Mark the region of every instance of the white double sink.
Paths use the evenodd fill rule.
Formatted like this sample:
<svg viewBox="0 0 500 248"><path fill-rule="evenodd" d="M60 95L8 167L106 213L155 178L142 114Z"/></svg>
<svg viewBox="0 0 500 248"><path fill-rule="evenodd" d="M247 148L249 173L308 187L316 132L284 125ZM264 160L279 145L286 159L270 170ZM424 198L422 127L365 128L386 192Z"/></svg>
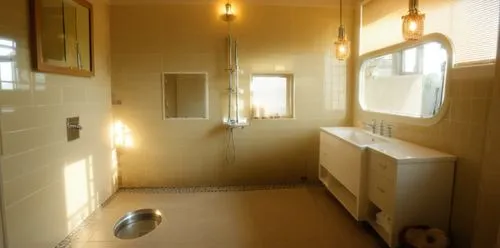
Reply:
<svg viewBox="0 0 500 248"><path fill-rule="evenodd" d="M367 148L383 153L397 160L410 160L414 162L419 161L424 161L438 159L445 159L454 160L455 156L444 153L400 140L381 136L356 127L321 127L322 132L335 136L363 150Z"/></svg>

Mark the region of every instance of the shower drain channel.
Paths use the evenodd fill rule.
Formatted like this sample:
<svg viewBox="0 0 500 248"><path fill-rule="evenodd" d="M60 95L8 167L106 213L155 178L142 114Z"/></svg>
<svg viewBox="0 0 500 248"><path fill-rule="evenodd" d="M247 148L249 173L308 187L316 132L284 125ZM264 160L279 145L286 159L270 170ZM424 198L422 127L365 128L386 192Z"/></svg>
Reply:
<svg viewBox="0 0 500 248"><path fill-rule="evenodd" d="M117 238L122 239L135 239L143 236L151 232L159 226L162 221L162 216L160 211L155 209L143 209L128 213L121 217L117 222L114 227L114 234Z"/></svg>

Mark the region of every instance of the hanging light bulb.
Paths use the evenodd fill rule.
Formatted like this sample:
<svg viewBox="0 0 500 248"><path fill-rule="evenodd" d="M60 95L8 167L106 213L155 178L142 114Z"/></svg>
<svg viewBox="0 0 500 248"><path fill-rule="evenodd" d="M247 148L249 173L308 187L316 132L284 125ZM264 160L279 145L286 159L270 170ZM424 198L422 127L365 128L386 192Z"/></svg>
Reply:
<svg viewBox="0 0 500 248"><path fill-rule="evenodd" d="M404 39L408 41L414 40L418 40L424 35L424 30L425 14L422 14L418 9L418 0L409 0L409 10L408 14L402 17L403 22L402 25L402 30Z"/></svg>
<svg viewBox="0 0 500 248"><path fill-rule="evenodd" d="M341 61L345 60L349 57L350 53L350 42L347 38L344 25L342 23L342 0L340 0L340 25L338 31L338 38L336 42L335 41L336 54L336 58Z"/></svg>
<svg viewBox="0 0 500 248"><path fill-rule="evenodd" d="M345 34L345 28L342 24L339 28L338 35L338 39L335 43L336 51L336 57L337 59L342 61L348 59L348 58L350 54L350 42L347 38Z"/></svg>
<svg viewBox="0 0 500 248"><path fill-rule="evenodd" d="M235 20L236 19L236 15L234 14L233 7L229 2L225 4L225 11L223 15L222 14L222 19L227 22L231 22Z"/></svg>

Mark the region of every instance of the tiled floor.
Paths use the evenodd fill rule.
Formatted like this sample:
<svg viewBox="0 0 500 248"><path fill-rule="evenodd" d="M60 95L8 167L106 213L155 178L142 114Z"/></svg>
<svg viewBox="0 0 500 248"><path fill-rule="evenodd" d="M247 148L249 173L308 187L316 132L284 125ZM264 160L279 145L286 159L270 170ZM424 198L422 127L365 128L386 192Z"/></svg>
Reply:
<svg viewBox="0 0 500 248"><path fill-rule="evenodd" d="M320 186L309 186L286 189L225 192L175 193L119 192L109 204L90 218L87 226L80 231L70 247L75 248L203 248L350 248L364 248L379 247L379 241L351 218L345 210ZM164 220L156 230L147 235L132 241L118 240L113 235L112 228L115 222L126 212L141 208L158 208L163 214Z"/></svg>

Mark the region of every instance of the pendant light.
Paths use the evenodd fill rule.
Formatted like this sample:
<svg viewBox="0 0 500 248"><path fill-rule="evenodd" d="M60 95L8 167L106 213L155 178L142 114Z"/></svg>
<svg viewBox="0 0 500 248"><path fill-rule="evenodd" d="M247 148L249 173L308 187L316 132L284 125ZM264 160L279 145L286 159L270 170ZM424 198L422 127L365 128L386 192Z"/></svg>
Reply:
<svg viewBox="0 0 500 248"><path fill-rule="evenodd" d="M236 15L234 13L231 3L227 2L225 5L225 12L222 16L222 19L227 22L231 22L235 20L236 19Z"/></svg>
<svg viewBox="0 0 500 248"><path fill-rule="evenodd" d="M335 41L336 54L336 58L341 61L345 60L349 57L350 53L350 42L347 38L344 25L343 26L342 19L342 0L340 0L340 25L338 31L338 38L336 42Z"/></svg>
<svg viewBox="0 0 500 248"><path fill-rule="evenodd" d="M424 32L424 27L425 15L420 12L418 8L418 0L409 0L409 9L408 14L402 17L403 22L402 27L403 36L405 40L410 41L419 40L423 36Z"/></svg>

